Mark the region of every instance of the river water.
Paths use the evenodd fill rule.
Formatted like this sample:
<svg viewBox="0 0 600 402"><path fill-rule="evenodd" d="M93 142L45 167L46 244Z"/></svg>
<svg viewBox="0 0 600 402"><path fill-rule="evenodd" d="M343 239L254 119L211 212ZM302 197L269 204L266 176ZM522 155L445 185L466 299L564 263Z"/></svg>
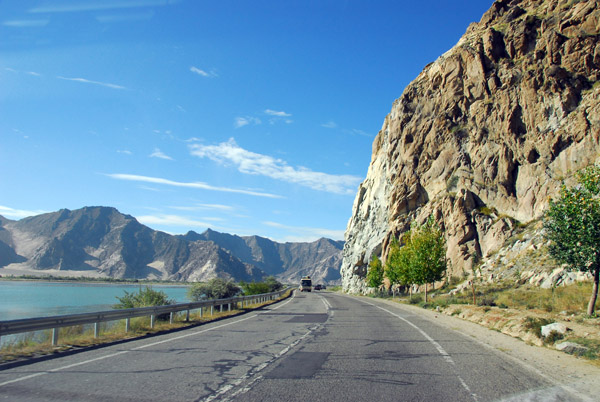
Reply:
<svg viewBox="0 0 600 402"><path fill-rule="evenodd" d="M0 321L27 318L59 315L111 310L113 305L118 302L117 296L122 297L125 291L136 292L140 289L140 285L128 284L118 284L70 282L16 281L0 281ZM163 291L172 299L179 303L187 302L186 295L188 286L182 285L153 285L152 289Z"/></svg>

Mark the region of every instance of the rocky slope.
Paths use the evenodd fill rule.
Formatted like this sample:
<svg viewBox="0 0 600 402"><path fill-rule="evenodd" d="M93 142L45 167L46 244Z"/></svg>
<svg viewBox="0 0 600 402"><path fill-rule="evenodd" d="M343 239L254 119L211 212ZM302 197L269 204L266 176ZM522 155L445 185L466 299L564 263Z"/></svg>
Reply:
<svg viewBox="0 0 600 402"><path fill-rule="evenodd" d="M338 284L340 280L341 253L343 242L322 238L314 242L298 243L280 243L258 236L237 236L208 229L208 230L201 234L189 232L183 237L189 240L200 240L211 241L235 256L245 263L255 266L269 275L273 275L282 281L290 283L298 282L302 276L310 275L316 283Z"/></svg>
<svg viewBox="0 0 600 402"><path fill-rule="evenodd" d="M358 292L366 290L364 279L368 262L373 254L385 255L390 239L408 230L412 221L423 222L432 215L445 230L452 276L470 272L474 264L498 251L511 236L517 226L539 219L564 180L570 185L573 172L597 161L600 149L600 87L597 83L600 72L600 12L597 1L537 0L505 0L495 2L478 23L471 24L457 45L426 67L395 102L374 142L371 162L365 181L360 185L346 233L341 273L344 291Z"/></svg>
<svg viewBox="0 0 600 402"><path fill-rule="evenodd" d="M41 270L58 275L72 274L118 278L130 278L193 281L203 281L216 276L239 281L260 281L265 275L276 275L282 280L296 282L303 275L312 275L315 279L332 283L339 280L339 268L341 264L341 243L325 239L310 243L278 243L257 236L241 237L209 230L202 234L191 232L183 236L175 236L153 230L139 223L135 218L108 207L86 207L75 211L64 210L13 221L0 217L0 276L8 271L30 273Z"/></svg>

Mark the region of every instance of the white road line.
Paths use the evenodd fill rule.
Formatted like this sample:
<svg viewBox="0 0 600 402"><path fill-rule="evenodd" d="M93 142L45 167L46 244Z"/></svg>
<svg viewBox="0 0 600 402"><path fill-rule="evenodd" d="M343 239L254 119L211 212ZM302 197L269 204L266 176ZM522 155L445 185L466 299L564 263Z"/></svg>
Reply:
<svg viewBox="0 0 600 402"><path fill-rule="evenodd" d="M403 317L389 310L371 303L362 300L354 299L384 311L399 319L403 321L415 329L433 345L443 357L445 361L454 366L457 366L452 358L438 342L436 341L423 330L413 323L409 321ZM462 386L472 397L474 401L478 401L478 398L476 394L472 392L470 388L463 379L460 375L456 374L457 377Z"/></svg>
<svg viewBox="0 0 600 402"><path fill-rule="evenodd" d="M256 314L234 321L191 333L148 344L140 346L130 349L95 358L72 364L29 375L0 383L0 387L10 384L23 381L44 375L68 369L74 367L114 357L138 350L170 342L188 337L197 335L232 325L248 320L257 316Z"/></svg>

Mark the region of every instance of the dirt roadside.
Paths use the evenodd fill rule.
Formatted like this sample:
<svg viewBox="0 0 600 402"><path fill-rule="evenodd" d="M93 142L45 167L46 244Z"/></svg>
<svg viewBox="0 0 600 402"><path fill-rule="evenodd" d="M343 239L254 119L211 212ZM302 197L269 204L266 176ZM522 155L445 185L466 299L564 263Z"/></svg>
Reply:
<svg viewBox="0 0 600 402"><path fill-rule="evenodd" d="M460 333L497 353L501 353L508 358L552 382L584 400L597 401L599 393L600 368L588 361L562 352L538 346L530 345L521 340L466 320L434 311L383 299L379 299L381 302L398 307L411 313L422 317L444 327Z"/></svg>

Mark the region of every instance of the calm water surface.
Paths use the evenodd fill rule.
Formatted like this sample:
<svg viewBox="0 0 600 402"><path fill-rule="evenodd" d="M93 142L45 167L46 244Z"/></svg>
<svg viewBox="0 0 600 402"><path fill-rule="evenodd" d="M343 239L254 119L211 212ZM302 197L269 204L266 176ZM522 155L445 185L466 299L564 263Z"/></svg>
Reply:
<svg viewBox="0 0 600 402"><path fill-rule="evenodd" d="M126 284L78 283L68 283L33 281L0 281L0 321L36 317L81 313L108 310L118 301L116 297L124 296L124 291L133 292L139 291L140 285ZM165 292L169 297L179 303L187 302L186 295L188 286L182 285L152 285L153 289Z"/></svg>

